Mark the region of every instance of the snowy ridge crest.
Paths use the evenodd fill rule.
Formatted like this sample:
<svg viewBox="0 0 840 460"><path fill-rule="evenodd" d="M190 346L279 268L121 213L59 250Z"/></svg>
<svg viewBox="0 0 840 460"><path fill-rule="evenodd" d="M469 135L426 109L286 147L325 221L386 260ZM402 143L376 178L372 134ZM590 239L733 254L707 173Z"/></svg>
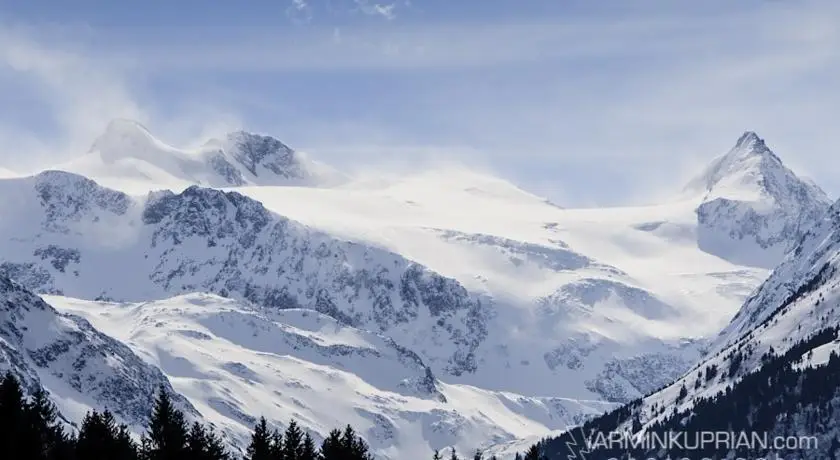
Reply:
<svg viewBox="0 0 840 460"><path fill-rule="evenodd" d="M715 161L699 176L686 186L685 192L700 195L700 204L696 210L698 222L698 242L701 249L735 263L771 269L791 250L811 224L817 221L830 204L828 197L821 189L809 181L800 178L784 165L757 134L748 131L742 135L728 153Z"/></svg>
<svg viewBox="0 0 840 460"><path fill-rule="evenodd" d="M31 206L42 211L37 219L19 219L29 224L1 227L0 235L8 241L0 266L0 272L17 278L38 292L69 295L80 298L133 301L154 300L189 292L209 292L276 309L307 308L322 312L348 324L390 334L398 343L411 344L432 336L450 345L437 348L431 358L437 370L456 375L476 370L475 351L488 334L486 324L492 312L492 302L474 297L460 284L396 254L379 249L338 240L270 212L259 203L240 194L192 186L180 193L166 192L151 194L146 201L136 200L65 173L51 173L47 176L65 178L50 181L49 193L38 192L38 185L30 193ZM101 241L89 235L104 235L118 227L119 238ZM86 184L82 187L60 187L66 182ZM125 268L118 273L108 268L116 264Z"/></svg>
<svg viewBox="0 0 840 460"><path fill-rule="evenodd" d="M119 181L177 188L191 184L215 187L237 187L249 185L275 185L320 186L333 185L346 180L344 176L328 166L309 159L306 155L294 150L273 137L240 131L230 133L220 139L212 139L196 150L184 150L166 144L154 137L147 128L134 120L118 119L110 122L102 135L95 140L87 155L64 165L60 169L71 171L119 185Z"/></svg>

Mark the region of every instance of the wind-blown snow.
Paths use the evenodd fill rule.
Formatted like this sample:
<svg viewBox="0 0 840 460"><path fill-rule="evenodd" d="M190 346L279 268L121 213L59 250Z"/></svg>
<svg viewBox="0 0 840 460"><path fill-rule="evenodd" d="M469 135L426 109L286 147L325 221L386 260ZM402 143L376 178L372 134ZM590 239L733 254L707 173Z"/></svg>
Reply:
<svg viewBox="0 0 840 460"><path fill-rule="evenodd" d="M191 152L166 146L134 122L117 121L96 141L90 154L65 166L114 189L76 175L52 171L30 178L0 180L0 271L39 292L97 300L191 304L193 300L167 298L193 292L212 293L275 312L249 311L237 302L238 314L213 313L213 325L194 318L195 306L184 307L190 324L187 333L127 344L163 371L200 411L211 413L233 433L240 433L242 413L252 413L260 393L225 393L221 384L196 390L194 380L211 372L220 378L265 379L282 386L289 375L265 377L240 361L204 363L190 341L231 344L213 354L220 359L227 353L284 354L251 336L225 335L219 318L253 319L254 328L309 342L312 349L292 360L308 380L332 372L373 392L385 392L407 434L451 408L453 394L465 401L458 414L485 413L503 393L627 401L666 385L692 367L741 304L829 206L824 193L786 168L755 133L745 133L733 148L688 185L675 200L661 205L592 209L564 209L503 180L456 167L405 176L353 181L308 159L273 138L238 132ZM398 376L419 375L399 364L375 374L364 360L334 361L315 351L335 346L358 350L391 350L373 335L417 356L439 380L426 397L407 393ZM516 431L504 422L440 421L444 433L453 422L467 430L491 430L482 440L505 442L555 428L542 421L539 409ZM342 336L314 329L298 315L303 307L337 319ZM469 438L437 434L400 441L400 445L436 446ZM358 401L344 406L333 400L334 410L352 422ZM310 407L309 426L322 434L320 409ZM108 333L123 337L115 325L92 317ZM286 400L276 414L277 421L290 414ZM121 304L107 307L115 312L140 307ZM236 190L227 194L193 184ZM388 455L398 452L384 443L379 450ZM428 405L414 411L415 399ZM216 298L207 304L229 305ZM405 416L401 403L412 407Z"/></svg>
<svg viewBox="0 0 840 460"><path fill-rule="evenodd" d="M146 128L134 121L119 119L110 122L103 134L95 140L88 154L55 168L94 177L102 184L133 192L146 193L148 183L165 184L167 188L183 189L191 185L202 185L216 187L250 185L297 185L308 186L340 183L345 178L332 168L311 159L304 153L295 151L275 138L241 131L230 133L223 138L210 140L198 149L188 150L172 147L153 137Z"/></svg>

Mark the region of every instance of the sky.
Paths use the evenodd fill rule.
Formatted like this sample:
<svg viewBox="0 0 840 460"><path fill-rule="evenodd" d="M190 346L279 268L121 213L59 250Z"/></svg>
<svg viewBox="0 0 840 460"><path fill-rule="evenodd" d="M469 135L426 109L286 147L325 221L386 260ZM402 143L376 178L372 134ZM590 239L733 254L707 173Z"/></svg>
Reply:
<svg viewBox="0 0 840 460"><path fill-rule="evenodd" d="M84 153L112 118L136 118L167 144L190 147L235 128L270 134L295 148L347 171L417 170L456 162L497 175L564 206L623 205L654 201L675 192L713 158L726 152L744 130L755 130L792 169L815 180L833 197L840 195L840 159L833 140L840 115L840 3L835 0L349 0L254 0L242 2L148 0L143 2L0 0L0 168L22 171L48 167Z"/></svg>

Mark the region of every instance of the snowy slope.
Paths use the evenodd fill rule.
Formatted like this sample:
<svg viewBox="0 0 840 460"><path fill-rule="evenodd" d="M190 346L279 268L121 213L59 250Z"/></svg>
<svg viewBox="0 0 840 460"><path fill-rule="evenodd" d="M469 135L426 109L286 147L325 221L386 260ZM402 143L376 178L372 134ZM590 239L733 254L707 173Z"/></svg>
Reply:
<svg viewBox="0 0 840 460"><path fill-rule="evenodd" d="M767 429L779 434L806 434L820 437L820 450L814 449L807 458L826 458L830 441L840 433L840 427L830 415L830 407L810 405L812 401L826 401L834 408L840 399L836 386L798 388L803 379L815 379L807 374L809 370L827 367L834 354L831 366L836 366L840 343L837 331L840 326L840 272L840 202L833 205L820 220L805 233L802 240L759 288L752 294L713 345L711 354L670 385L629 405L618 414L598 418L592 425L598 429L620 429L633 430L633 419L640 421L634 431L651 429L661 423L674 423L673 414L682 414L687 419L701 402L707 408L730 403L731 394L738 394L741 385L756 383L750 374L767 375L758 379L759 387L770 385L771 395L756 404L740 401L740 413L729 413L731 420L750 419L752 411L762 410ZM778 395L792 395L794 402L808 399L794 406L771 399ZM836 369L828 369L828 373L836 376ZM718 426L709 426L706 430L717 430Z"/></svg>
<svg viewBox="0 0 840 460"><path fill-rule="evenodd" d="M170 383L157 367L147 364L123 343L97 330L82 317L57 311L41 299L20 285L0 275L0 374L11 370L30 392L39 386L47 390L60 409L67 422L76 425L90 408L107 408L136 431L146 425L155 395L161 385L172 391ZM190 417L198 414L184 398L175 397L176 402Z"/></svg>
<svg viewBox="0 0 840 460"><path fill-rule="evenodd" d="M600 209L560 209L503 181L467 171L451 170L422 173L408 178L355 183L333 190L248 186L240 191L261 201L270 209L336 235L387 248L419 262L513 308L497 310L506 329L489 333L500 344L471 382L481 386L506 369L515 369L524 381L541 382L556 376L584 382L585 388L612 400L628 400L653 390L679 376L699 356L705 338L713 337L731 318L739 305L829 205L824 193L786 168L754 133L745 133L730 152L716 160L671 202L662 205ZM540 350L542 362L536 365L521 349ZM543 391L534 384L517 387L517 392Z"/></svg>
<svg viewBox="0 0 840 460"><path fill-rule="evenodd" d="M171 188L182 189L194 184L215 187L253 185L285 185L322 186L341 182L343 178L341 174L325 165L309 159L305 154L293 150L275 138L241 131L233 132L220 139L212 139L198 149L186 150L170 146L153 137L145 127L132 120L117 119L109 123L104 133L95 140L88 154L55 168L96 178L100 183L134 191L148 191L147 183L164 184Z"/></svg>
<svg viewBox="0 0 840 460"><path fill-rule="evenodd" d="M626 400L666 384L699 358L705 326L711 332L729 312L723 306L714 317L701 295L714 300L731 296L732 286L751 282L753 274L687 248L676 247L684 259L697 261L695 268L710 270L712 277L671 274L699 292L689 303L679 292L654 291L656 268L671 270L654 259L638 264L648 268L635 277L574 251L559 238L564 233L557 223L539 223L536 227L547 238L540 244L442 229L410 228L416 237L398 240L427 246L429 254L416 253L405 247L396 248L419 261L435 265L447 278L392 252L369 245L346 242L271 213L242 195L192 187L179 194L156 193L140 200L99 186L91 181L69 173L47 172L32 178L1 181L0 190L9 200L0 204L0 214L9 217L0 223L0 271L39 291L89 299L158 300L180 293L211 292L275 308L308 307L331 315L347 324L384 333L421 356L437 372L454 382L531 395L556 395L579 399ZM589 236L607 233L599 246L603 251L610 236L628 238L638 252L642 243L668 248L660 238L613 224L582 222ZM477 272L489 282L465 286L454 280L478 266L495 267L508 281L490 272ZM484 258L482 264L461 265L463 272L451 272L457 258L447 267L430 254ZM508 286L523 286L530 291L507 290ZM561 211L536 199L533 204ZM621 221L616 212L608 218Z"/></svg>
<svg viewBox="0 0 840 460"><path fill-rule="evenodd" d="M500 179L456 169L351 183L331 188L280 186L239 186L236 190L263 203L270 210L308 225L288 243L301 270L278 281L267 275L281 267L258 245L238 250L233 242L243 238L237 216L217 213L215 201L194 188L183 196L153 195L150 201L130 199L124 215L106 225L87 225L69 243L50 246L49 237L27 243L15 235L6 270L46 292L60 291L89 299L102 296L130 300L159 299L182 292L205 290L280 306L301 305L331 312L346 322L386 333L422 356L434 370L461 383L534 395L556 394L577 398L605 398L624 402L674 380L699 358L707 340L724 326L747 295L767 275L766 261L780 257L779 249L798 236L784 233L792 225L803 226L802 207L821 208L824 195L808 193L802 203L780 192L803 183L766 152L747 133L730 153L718 160L674 202L656 206L600 209L561 209ZM429 318L401 319L399 307L384 322L375 308L360 323L345 315L366 302L351 292L326 302L323 291L343 291L344 281L335 289L318 291L323 276L346 270L330 262L324 270L324 253L311 249L327 240L324 234L358 243L350 251L398 254L454 281L464 289L462 314L438 329ZM719 257L724 244L707 245L703 235L716 228L727 235L727 244L748 246L755 240L757 259ZM704 206L724 196L739 201L740 211L763 216L760 224L735 234L741 214ZM80 277L53 266L75 266L73 249L89 234L93 236ZM120 187L179 188L153 176L142 182L129 182L113 179ZM102 266L131 266L142 281L126 287L124 274L102 272ZM255 206L239 199L224 211ZM167 218L159 222L147 218L162 209ZM251 231L244 225L247 241L267 232ZM370 268L349 271L370 280ZM223 244L211 236L215 228L223 229ZM184 229L181 221L196 222L197 227ZM182 244L181 235L185 232L195 237ZM400 281L393 277L386 282L398 287ZM233 273L237 283L222 279ZM771 237L777 243L760 248ZM102 250L103 244L123 248ZM209 211L213 218L197 219ZM390 261L373 264L389 268ZM392 296L391 306L403 302ZM773 183L764 177L783 177ZM273 231L267 239L277 241Z"/></svg>
<svg viewBox="0 0 840 460"><path fill-rule="evenodd" d="M339 240L267 211L258 203L239 194L192 187L177 195L166 191L139 200L102 187L80 176L62 172L47 172L31 178L0 182L0 196L9 199L0 203L0 271L42 293L64 294L81 298L135 301L158 300L180 293L211 292L278 309L305 307L328 313L345 323L387 333L403 344L421 353L438 370L457 375L475 368L475 350L487 336L487 322L493 313L493 303L472 295L453 279L445 278L394 253Z"/></svg>
<svg viewBox="0 0 840 460"><path fill-rule="evenodd" d="M47 297L49 302L65 314L78 314L130 347L152 365L162 369L178 392L184 395L200 413L240 447L246 445L251 428L260 414L280 427L293 417L317 437L325 436L331 428L350 422L383 458L430 458L432 450L454 445L461 452L530 435L538 435L579 423L609 408L610 404L550 398L530 398L440 382L415 354L384 337L347 326L314 311L295 309L280 311L254 308L243 303L205 294L192 294L155 302L123 304L84 301L61 297Z"/></svg>

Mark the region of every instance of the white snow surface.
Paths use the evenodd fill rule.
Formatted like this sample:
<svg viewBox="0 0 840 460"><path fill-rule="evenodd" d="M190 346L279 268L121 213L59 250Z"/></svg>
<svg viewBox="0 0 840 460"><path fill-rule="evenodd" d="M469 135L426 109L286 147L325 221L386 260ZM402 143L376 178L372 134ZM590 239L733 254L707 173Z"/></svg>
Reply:
<svg viewBox="0 0 840 460"><path fill-rule="evenodd" d="M755 133L745 133L730 152L716 161L669 203L619 208L563 209L504 180L466 169L450 168L371 180L351 180L324 166L325 175L342 180L323 180L304 160L274 163L268 174L262 164L217 140L192 153L164 145L136 123L118 121L96 142L90 154L61 168L76 171L129 196L75 176L51 171L32 178L0 180L0 271L41 292L83 298L87 301L53 300L58 304L113 311L138 309L137 303L190 305L194 301L171 296L202 291L275 308L290 308L265 327L298 337L308 335L295 325L301 307L328 313L353 329L340 338L321 334L319 340L350 347L367 347L359 341L370 330L417 355L436 377L438 392L444 396L466 392L465 414L488 402L473 395L516 394L625 401L656 390L687 371L747 297L829 206L824 193L786 168ZM164 339L148 338L149 343L128 342L131 349L161 369L202 414L213 410L206 401L215 396L253 415L252 398L211 386L202 393L168 370L157 349L169 347ZM346 373L373 389L410 400L395 384L371 378L363 362L326 362L307 353L304 364ZM509 436L539 436L559 427L539 421L539 412L518 432L501 421L482 441L514 442ZM255 346L238 335L219 339L238 353ZM122 340L125 333L96 315L89 320ZM321 434L326 423L314 407L309 426ZM258 137L273 152L291 152L276 140ZM198 360L186 343L200 339L180 337L188 363ZM354 420L356 398L351 405L330 407ZM212 362L192 369L202 376L222 364ZM237 191L225 194L189 185L194 183ZM436 447L439 437L417 439L418 446ZM236 423L221 419L217 423L238 434ZM378 447L383 454L397 452L384 444ZM431 404L421 418L437 413ZM277 408L277 422L289 414ZM88 304L97 299L119 304ZM467 430L490 426L475 422ZM216 298L207 304L230 305ZM254 140L247 132L234 135Z"/></svg>
<svg viewBox="0 0 840 460"><path fill-rule="evenodd" d="M615 406L608 403L579 401L557 398L532 398L437 381L417 356L396 346L390 339L340 324L332 318L309 310L270 311L208 294L191 294L155 302L133 303L105 303L50 296L45 299L62 313L79 315L128 346L152 366L162 369L177 392L185 396L205 420L211 423L237 445L245 448L256 417L262 416L281 429L292 417L319 440L331 429L349 423L358 429L381 459L430 458L434 449L455 446L461 453L539 433L565 428Z"/></svg>
<svg viewBox="0 0 840 460"><path fill-rule="evenodd" d="M808 339L821 330L840 326L840 270L840 202L836 202L819 221L811 227L802 240L769 277L748 299L729 325L722 332L711 347L710 354L689 371L667 387L645 398L637 410L644 427L667 416L675 409L680 412L690 410L699 399L713 397L730 387L746 375L759 369L764 365L764 355L782 356L799 342ZM794 367L798 369L825 365L832 353L840 353L840 343L834 341L811 349L803 349L801 359ZM682 387L686 388L687 396L678 402L678 396ZM714 378L705 378L711 368L718 369Z"/></svg>

